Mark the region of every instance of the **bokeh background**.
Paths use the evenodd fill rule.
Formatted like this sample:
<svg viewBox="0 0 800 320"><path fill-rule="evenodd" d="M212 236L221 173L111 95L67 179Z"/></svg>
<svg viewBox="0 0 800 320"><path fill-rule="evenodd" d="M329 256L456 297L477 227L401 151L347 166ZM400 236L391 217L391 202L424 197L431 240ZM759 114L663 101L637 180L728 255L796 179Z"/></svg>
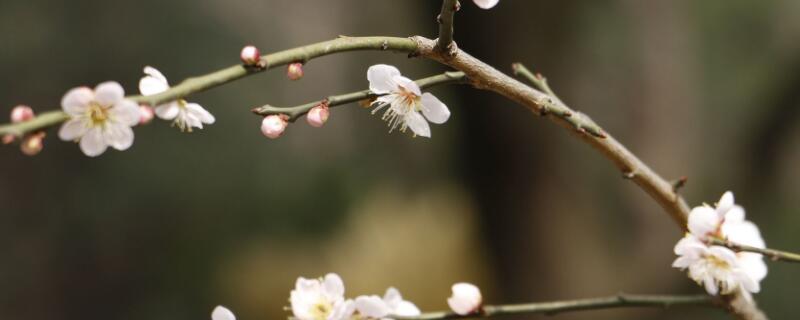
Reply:
<svg viewBox="0 0 800 320"><path fill-rule="evenodd" d="M109 151L97 159L85 158L76 145L59 141L52 129L42 154L24 157L14 145L0 149L0 319L51 320L113 319L118 320L207 319L214 305L225 304L242 319L281 319L296 277L338 272L345 279L348 295L382 292L392 284L425 310L444 310L451 283L468 280L482 287L487 303L505 303L589 297L619 293L699 293L703 290L671 266L673 245L682 234L660 208L592 149L502 97L458 85L431 89L453 111L449 123L432 127L433 140L386 132L385 123L357 105L337 108L325 128L313 128L299 120L279 140L264 139L249 108L265 104L290 106L367 87L366 68L375 63L395 64L409 77L418 78L447 70L436 63L389 53L363 52L334 55L309 62L304 79L291 83L279 69L190 97L215 113L218 123L187 135L161 121L136 129L136 144L126 152ZM690 177L683 192L691 204L714 203L725 190L733 190L772 247L799 251L800 111L800 0L692 0L502 1L494 10L482 11L466 0L457 18L456 39L461 48L507 72L517 60L546 75L559 95L572 107L587 113L666 178ZM253 42L265 53L346 35L435 35L439 1L189 0L85 1L1 0L0 9L0 115L22 102L42 111L55 108L68 88L114 79L135 93L143 65L159 67L173 82L237 63L239 48ZM797 266L772 262L758 302L775 320L797 316ZM665 310L620 310L558 315L556 319L725 319L718 309L680 309Z"/></svg>

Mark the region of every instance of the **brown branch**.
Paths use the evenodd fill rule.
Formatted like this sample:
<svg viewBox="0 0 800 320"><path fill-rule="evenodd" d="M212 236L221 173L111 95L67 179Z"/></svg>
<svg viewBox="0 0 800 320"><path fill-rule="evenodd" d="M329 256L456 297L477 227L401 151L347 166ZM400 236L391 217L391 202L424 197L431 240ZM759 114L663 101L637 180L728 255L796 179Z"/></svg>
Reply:
<svg viewBox="0 0 800 320"><path fill-rule="evenodd" d="M800 263L800 254L784 251L766 248L760 248L736 243L728 240L724 240L716 238L712 238L708 240L710 244L722 246L726 247L738 252L749 252L758 253L774 261L783 261L787 262Z"/></svg>
<svg viewBox="0 0 800 320"><path fill-rule="evenodd" d="M460 4L458 0L442 0L441 14L436 18L439 25L439 36L437 40L437 49L449 56L455 55L458 51L453 39L454 33L454 20L455 12L460 9Z"/></svg>

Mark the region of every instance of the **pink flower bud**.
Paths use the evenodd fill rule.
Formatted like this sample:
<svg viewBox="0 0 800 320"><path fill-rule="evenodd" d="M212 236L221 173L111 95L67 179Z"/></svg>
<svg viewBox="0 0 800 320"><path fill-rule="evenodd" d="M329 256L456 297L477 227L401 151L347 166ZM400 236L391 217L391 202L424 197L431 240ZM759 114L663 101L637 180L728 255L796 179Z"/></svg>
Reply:
<svg viewBox="0 0 800 320"><path fill-rule="evenodd" d="M322 127L327 121L329 117L330 113L329 108L327 103L322 103L310 109L306 117L308 124L314 127Z"/></svg>
<svg viewBox="0 0 800 320"><path fill-rule="evenodd" d="M24 138L20 146L22 153L29 156L33 156L41 152L43 148L43 140L45 136L45 132L39 132L30 135Z"/></svg>
<svg viewBox="0 0 800 320"><path fill-rule="evenodd" d="M477 312L481 308L482 302L482 296L480 290L475 285L468 283L457 283L452 286L452 296L447 301L451 309L456 313L460 315L468 315Z"/></svg>
<svg viewBox="0 0 800 320"><path fill-rule="evenodd" d="M302 63L297 62L299 63L292 63L288 65L287 70L287 77L291 80L296 81L294 80L298 80L303 77L304 73L303 71L302 64Z"/></svg>
<svg viewBox="0 0 800 320"><path fill-rule="evenodd" d="M260 51L255 46L249 45L244 47L241 51L240 56L242 62L246 65L255 65L259 63L260 59Z"/></svg>
<svg viewBox="0 0 800 320"><path fill-rule="evenodd" d="M34 118L34 111L29 106L23 105L18 105L12 109L11 114L11 122L15 123L22 122L30 120Z"/></svg>
<svg viewBox="0 0 800 320"><path fill-rule="evenodd" d="M10 134L9 134L2 136L2 143L5 144L10 144L14 142L15 140L15 136Z"/></svg>
<svg viewBox="0 0 800 320"><path fill-rule="evenodd" d="M288 124L288 117L282 114L280 115L271 115L264 118L262 122L261 129L262 133L267 137L271 139L275 139L281 136L285 130Z"/></svg>
<svg viewBox="0 0 800 320"><path fill-rule="evenodd" d="M140 112L140 116L139 125L143 125L147 124L153 120L154 116L154 111L152 107L140 105L139 108Z"/></svg>

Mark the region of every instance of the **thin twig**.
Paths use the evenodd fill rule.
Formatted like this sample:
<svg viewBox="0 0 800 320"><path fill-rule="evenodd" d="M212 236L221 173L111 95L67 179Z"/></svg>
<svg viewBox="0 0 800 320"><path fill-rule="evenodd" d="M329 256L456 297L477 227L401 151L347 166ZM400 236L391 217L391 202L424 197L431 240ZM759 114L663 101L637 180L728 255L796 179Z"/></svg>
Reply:
<svg viewBox="0 0 800 320"><path fill-rule="evenodd" d="M391 317L398 320L430 320L476 318L485 318L504 315L525 314L546 314L550 315L565 312L630 307L649 307L666 308L674 306L682 306L695 305L712 307L718 306L719 301L709 295L643 295L619 294L614 296L584 299L522 304L485 306L477 313L462 316L452 312L436 312L426 313L413 317Z"/></svg>
<svg viewBox="0 0 800 320"><path fill-rule="evenodd" d="M758 253L774 261L783 261L787 262L800 263L800 254L784 251L767 248L760 248L736 243L728 240L724 240L716 238L709 238L709 244L717 245L727 247L735 251L739 252L743 251L748 252Z"/></svg>
<svg viewBox="0 0 800 320"><path fill-rule="evenodd" d="M139 103L153 106L183 98L191 94L203 91L265 70L299 61L305 62L318 57L341 52L363 50L388 50L409 53L416 52L416 43L408 38L392 37L340 37L335 39L268 54L261 57L261 65L257 67L249 67L242 65L235 65L204 75L187 79L166 91L159 94L148 96L128 96L127 98ZM32 120L20 123L0 125L0 136L8 134L20 137L26 133L56 125L70 118L63 111L49 111L41 114Z"/></svg>
<svg viewBox="0 0 800 320"><path fill-rule="evenodd" d="M439 26L439 36L437 42L437 49L451 56L457 53L457 47L453 41L454 31L454 20L455 12L459 10L460 4L458 0L443 0L442 3L441 12L437 19Z"/></svg>
<svg viewBox="0 0 800 320"><path fill-rule="evenodd" d="M276 107L267 105L251 110L256 114L264 116L275 114L286 114L292 122L308 112L312 108L321 104L325 103L330 107L342 105L367 99L372 99L379 96L373 93L369 90L362 91L330 96L325 99L293 107ZM429 77L416 80L417 85L422 89L438 85L454 83L464 82L466 78L463 72L445 72L445 73Z"/></svg>

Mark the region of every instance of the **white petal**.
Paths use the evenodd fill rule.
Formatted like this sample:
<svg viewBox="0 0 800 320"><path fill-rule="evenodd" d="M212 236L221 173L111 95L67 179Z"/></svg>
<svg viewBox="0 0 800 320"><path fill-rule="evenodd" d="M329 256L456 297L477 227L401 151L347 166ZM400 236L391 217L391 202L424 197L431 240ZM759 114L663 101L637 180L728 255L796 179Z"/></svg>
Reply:
<svg viewBox="0 0 800 320"><path fill-rule="evenodd" d="M700 206L692 209L688 218L688 225L689 231L697 237L704 238L707 234L715 232L719 226L721 218L716 211L706 206Z"/></svg>
<svg viewBox="0 0 800 320"><path fill-rule="evenodd" d="M725 223L742 223L745 219L745 212L744 208L738 205L734 205L724 213L724 217Z"/></svg>
<svg viewBox="0 0 800 320"><path fill-rule="evenodd" d="M393 308L399 304L402 300L402 297L400 293L397 289L393 287L389 287L386 291L384 295L383 299L387 304L388 305Z"/></svg>
<svg viewBox="0 0 800 320"><path fill-rule="evenodd" d="M474 3L478 6L483 9L490 9L499 3L499 0L474 0Z"/></svg>
<svg viewBox="0 0 800 320"><path fill-rule="evenodd" d="M107 126L106 130L103 134L106 144L118 150L123 151L128 149L132 144L134 140L134 134L132 128L124 124L116 123Z"/></svg>
<svg viewBox="0 0 800 320"><path fill-rule="evenodd" d="M214 320L236 320L236 318L234 314L228 309L221 305L216 307L213 311L211 315L211 319Z"/></svg>
<svg viewBox="0 0 800 320"><path fill-rule="evenodd" d="M401 87L413 93L417 96L421 96L421 91L418 85L412 80L403 76L399 75L393 77L394 82L396 83L398 87Z"/></svg>
<svg viewBox="0 0 800 320"><path fill-rule="evenodd" d="M139 89L141 94L146 96L155 94L163 92L169 89L169 85L166 79L157 69L147 66L144 69L145 77L141 78L139 85Z"/></svg>
<svg viewBox="0 0 800 320"><path fill-rule="evenodd" d="M398 306L395 307L391 314L404 317L410 317L419 316L421 313L420 309L414 304L408 301L401 301Z"/></svg>
<svg viewBox="0 0 800 320"><path fill-rule="evenodd" d="M467 315L477 310L481 306L482 298L480 291L476 286L468 283L458 283L452 286L452 295L447 301L451 309L456 313L460 315Z"/></svg>
<svg viewBox="0 0 800 320"><path fill-rule="evenodd" d="M95 101L104 106L111 106L120 101L124 98L124 90L120 84L116 82L112 81L108 81L100 84L95 88Z"/></svg>
<svg viewBox="0 0 800 320"><path fill-rule="evenodd" d="M93 101L95 97L94 91L87 87L78 87L70 90L63 96L61 103L62 109L69 114L74 116L81 115L85 112L91 101Z"/></svg>
<svg viewBox="0 0 800 320"><path fill-rule="evenodd" d="M433 95L427 92L422 95L421 99L422 107L422 111L425 117L432 123L441 124L445 122L449 119L450 112L446 105Z"/></svg>
<svg viewBox="0 0 800 320"><path fill-rule="evenodd" d="M208 111L198 104L194 103L189 103L185 106L190 112L198 118L200 122L207 124L213 124L215 121L215 117Z"/></svg>
<svg viewBox="0 0 800 320"><path fill-rule="evenodd" d="M674 253L678 255L685 255L689 256L696 257L704 253L707 248L707 246L695 237L691 235L687 235L678 242L674 248Z"/></svg>
<svg viewBox="0 0 800 320"><path fill-rule="evenodd" d="M369 83L369 89L376 94L383 94L392 92L397 90L397 85L394 80L394 77L400 75L400 71L393 66L382 64L374 65L369 68L367 76Z"/></svg>
<svg viewBox="0 0 800 320"><path fill-rule="evenodd" d="M430 128L427 121L422 115L415 111L412 111L405 114L404 118L406 124L416 135L430 138L431 135Z"/></svg>
<svg viewBox="0 0 800 320"><path fill-rule="evenodd" d="M761 248L765 248L765 243L761 235L758 227L753 223L749 221L745 221L738 223L727 223L727 221L723 226L722 233L732 242L756 247Z"/></svg>
<svg viewBox="0 0 800 320"><path fill-rule="evenodd" d="M59 131L59 139L66 141L73 141L83 136L88 130L88 128L85 124L83 119L71 119L62 125Z"/></svg>
<svg viewBox="0 0 800 320"><path fill-rule="evenodd" d="M703 280L705 288L709 295L716 295L718 292L718 288L715 280L709 275L707 276L706 276L704 280Z"/></svg>
<svg viewBox="0 0 800 320"><path fill-rule="evenodd" d="M355 309L362 315L370 318L379 319L389 315L390 310L387 304L379 297L375 295L370 296L360 296L355 299Z"/></svg>
<svg viewBox="0 0 800 320"><path fill-rule="evenodd" d="M177 102L172 102L165 104L161 105L155 108L155 112L158 117L165 120L172 120L179 114L180 108Z"/></svg>
<svg viewBox="0 0 800 320"><path fill-rule="evenodd" d="M678 268L680 269L684 269L686 268L696 261L696 259L691 258L687 256L680 256L673 262L672 267Z"/></svg>
<svg viewBox="0 0 800 320"><path fill-rule="evenodd" d="M763 258L760 254L745 252L738 253L739 257L739 263L743 271L750 277L754 280L758 282L764 279L768 273L767 265L763 260Z"/></svg>
<svg viewBox="0 0 800 320"><path fill-rule="evenodd" d="M332 312L328 316L326 320L349 320L353 317L351 317L355 311L355 303L350 299L342 301L338 301L334 303Z"/></svg>
<svg viewBox="0 0 800 320"><path fill-rule="evenodd" d="M84 154L90 157L95 157L100 155L105 152L108 146L106 144L102 134L102 129L99 127L95 127L86 132L81 139L79 145Z"/></svg>
<svg viewBox="0 0 800 320"><path fill-rule="evenodd" d="M138 105L134 102L130 100L124 99L115 104L109 111L111 118L115 121L126 125L130 127L135 125L139 122L141 115L140 109Z"/></svg>
<svg viewBox="0 0 800 320"><path fill-rule="evenodd" d="M323 284L323 291L329 298L334 299L338 298L341 299L343 298L345 290L343 282L341 278L337 274L333 273L330 273L325 276Z"/></svg>
<svg viewBox="0 0 800 320"><path fill-rule="evenodd" d="M730 191L726 191L722 196L719 201L717 205L717 211L721 213L725 213L726 212L732 208L735 202L734 196L732 192Z"/></svg>

